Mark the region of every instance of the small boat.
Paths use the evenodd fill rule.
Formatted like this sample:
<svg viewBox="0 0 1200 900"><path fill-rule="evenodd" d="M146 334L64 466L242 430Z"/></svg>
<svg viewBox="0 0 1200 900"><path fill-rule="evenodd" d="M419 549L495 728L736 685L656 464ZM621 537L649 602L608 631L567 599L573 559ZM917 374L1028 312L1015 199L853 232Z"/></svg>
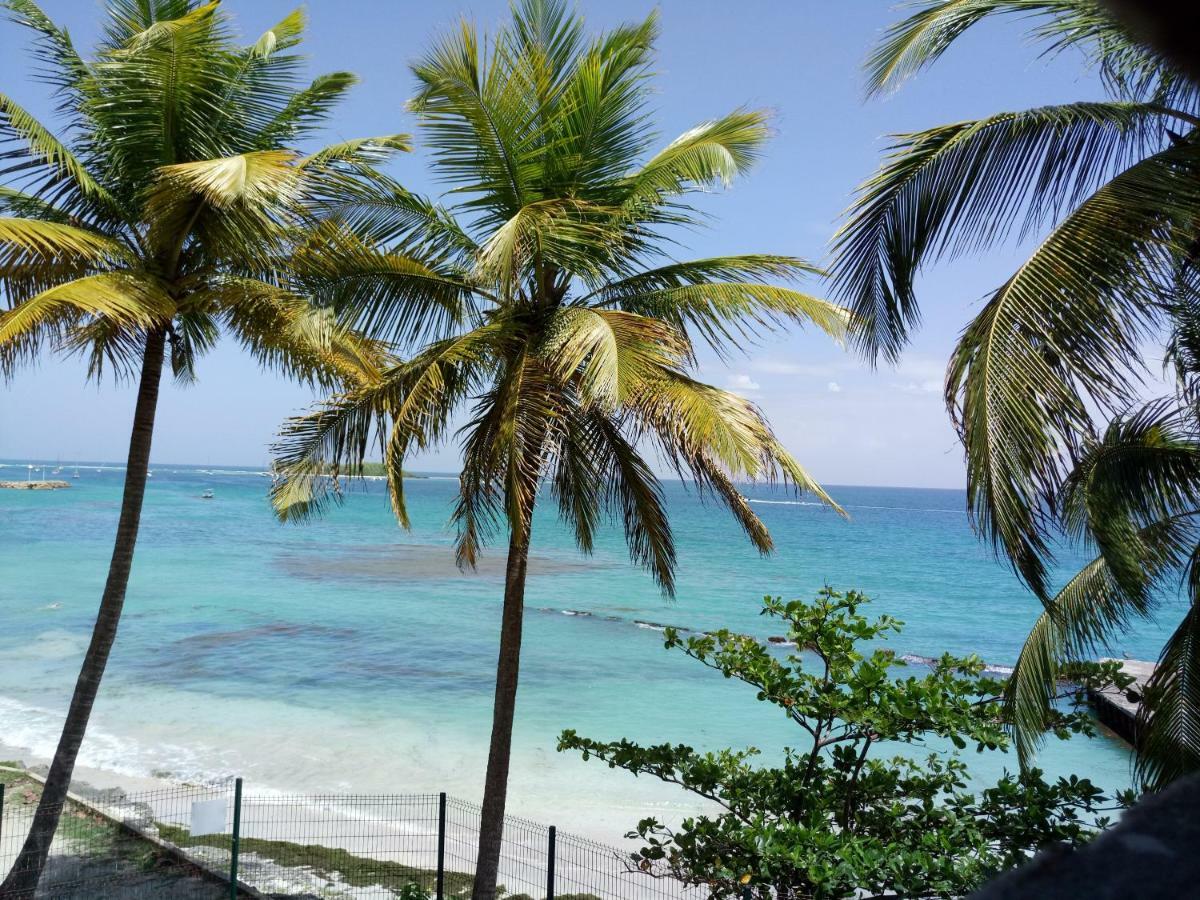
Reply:
<svg viewBox="0 0 1200 900"><path fill-rule="evenodd" d="M209 500L214 499L214 492L211 488L206 490L201 494L201 499Z"/></svg>
<svg viewBox="0 0 1200 900"><path fill-rule="evenodd" d="M78 469L75 469L75 470L72 477L75 479L79 479L80 478L80 474Z"/></svg>

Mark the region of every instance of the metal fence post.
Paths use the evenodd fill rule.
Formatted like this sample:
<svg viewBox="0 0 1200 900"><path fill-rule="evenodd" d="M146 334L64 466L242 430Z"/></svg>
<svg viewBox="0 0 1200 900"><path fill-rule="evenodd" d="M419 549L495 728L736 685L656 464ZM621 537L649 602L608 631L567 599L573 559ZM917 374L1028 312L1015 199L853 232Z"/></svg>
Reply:
<svg viewBox="0 0 1200 900"><path fill-rule="evenodd" d="M445 868L444 863L445 851L447 796L443 791L439 796L439 808L438 831L436 889L436 900L444 900L444 880Z"/></svg>
<svg viewBox="0 0 1200 900"><path fill-rule="evenodd" d="M3 837L2 831L3 825L4 803L5 795L5 785L0 782L0 840ZM0 841L0 848L2 848L2 839Z"/></svg>
<svg viewBox="0 0 1200 900"><path fill-rule="evenodd" d="M234 805L231 845L230 876L230 900L238 900L238 865L240 834L242 789L243 783L242 778L238 776L235 780Z"/></svg>
<svg viewBox="0 0 1200 900"><path fill-rule="evenodd" d="M547 880L547 887L546 900L554 900L555 892L556 837L556 826L549 826L548 843Z"/></svg>

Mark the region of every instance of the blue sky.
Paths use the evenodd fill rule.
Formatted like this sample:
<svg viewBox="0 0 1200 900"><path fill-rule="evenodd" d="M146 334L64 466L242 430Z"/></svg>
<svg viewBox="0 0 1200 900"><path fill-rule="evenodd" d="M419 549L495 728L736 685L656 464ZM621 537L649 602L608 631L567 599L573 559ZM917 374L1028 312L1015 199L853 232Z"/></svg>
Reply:
<svg viewBox="0 0 1200 900"><path fill-rule="evenodd" d="M888 0L741 0L663 0L656 124L664 142L692 125L744 104L773 109L777 134L758 169L730 190L705 200L714 227L687 239L691 254L777 252L824 262L831 234L856 185L875 169L888 135L1012 109L1101 96L1098 82L1072 53L1048 61L1026 42L1018 23L990 22L964 37L939 64L887 100L863 100L861 62L885 26L902 15ZM725 365L709 357L701 361L703 377L756 399L786 444L817 477L826 483L958 487L963 484L962 456L941 401L941 374L956 336L988 290L1000 284L1021 258L1020 246L931 268L918 284L925 322L899 368L873 370L814 331L778 335ZM508 0L311 0L309 54L312 73L349 69L364 80L344 106L329 139L417 130L403 107L412 85L406 64L463 14L488 27L504 21ZM223 344L202 362L199 384L183 389L168 384L162 398L153 456L156 462L264 464L280 421L314 401L312 392L261 372L231 344ZM124 459L134 396L129 385L86 384L79 360L48 356L0 389L0 458ZM0 89L47 121L54 120L42 85L31 80L24 31L0 22ZM43 0L42 7L86 49L101 22L101 3L84 0ZM296 6L282 0L225 0L239 30L251 40ZM592 29L643 16L654 6L645 0L579 0ZM396 164L397 176L416 190L435 192L419 143L416 151ZM452 446L413 462L413 469L455 470L458 456Z"/></svg>

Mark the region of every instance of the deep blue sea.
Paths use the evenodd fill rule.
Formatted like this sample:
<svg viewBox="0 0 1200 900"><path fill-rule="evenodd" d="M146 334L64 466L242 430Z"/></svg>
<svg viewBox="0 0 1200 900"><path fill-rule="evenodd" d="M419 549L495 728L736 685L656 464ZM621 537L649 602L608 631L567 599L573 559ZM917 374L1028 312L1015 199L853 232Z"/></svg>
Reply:
<svg viewBox="0 0 1200 900"><path fill-rule="evenodd" d="M263 790L448 793L478 797L486 752L501 597L502 547L494 548L474 575L456 570L447 523L456 477L413 479L406 485L414 529L397 529L380 482L367 482L318 523L278 525L267 502L268 478L253 470L155 465L123 625L83 755L83 764L126 774L198 779L238 773ZM648 576L630 565L619 529L602 534L592 557L581 556L548 505L535 524L510 804L511 811L610 840L650 813L675 818L697 807L678 791L554 752L556 734L567 726L591 737L683 742L702 748L758 746L768 758L801 737L774 708L756 702L752 691L663 648L657 622L704 630L725 627L766 637L780 630L758 614L763 594L807 598L823 585L863 590L875 599L870 610L908 623L890 645L907 654L977 653L994 665L1011 664L1040 606L970 530L961 490L832 487L850 515L848 522L812 500L769 488L747 489L778 545L775 555L761 559L728 516L674 482L666 490L679 548L678 598L666 601ZM0 753L40 758L50 754L102 590L124 475L120 467L67 463L61 474L73 487L55 492L0 491L0 528L5 564L0 587ZM1050 744L1040 760L1050 772L1079 772L1110 788L1128 784L1128 750L1113 738ZM1118 640L1112 651L1153 659L1179 613L1168 605L1159 619ZM1016 765L1011 757L969 755L981 779ZM0 467L0 479L26 478L24 462ZM1064 559L1062 575L1080 560Z"/></svg>

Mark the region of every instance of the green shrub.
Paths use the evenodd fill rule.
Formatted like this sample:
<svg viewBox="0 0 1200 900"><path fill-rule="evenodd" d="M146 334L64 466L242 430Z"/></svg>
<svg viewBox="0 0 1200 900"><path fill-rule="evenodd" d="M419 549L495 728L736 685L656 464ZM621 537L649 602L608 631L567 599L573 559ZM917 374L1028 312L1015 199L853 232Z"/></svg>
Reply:
<svg viewBox="0 0 1200 900"><path fill-rule="evenodd" d="M1073 777L1048 781L1038 769L1007 775L978 795L967 791L967 767L958 754L970 744L978 751L1008 749L1001 699L1003 682L987 676L980 658L944 656L930 668L912 675L890 649L859 649L900 631L902 623L886 615L873 621L858 614L867 597L824 589L812 603L765 598L763 613L785 622L795 650L782 654L750 637L725 631L686 638L668 629L665 645L757 690L757 698L778 708L796 727L804 746L786 751L780 764L754 766L755 748L701 753L686 745L641 746L626 740L605 743L564 731L558 746L622 769L672 782L717 805L721 811L686 819L676 830L648 817L628 836L645 842L630 863L649 874L666 874L711 890L714 897L837 898L890 893L902 897L959 897L998 871L1015 865L1046 843L1081 844L1109 822L1104 813L1132 801L1129 792L1111 799L1089 781ZM1116 664L1077 666L1074 685L1064 685L1050 729L1061 737L1092 732L1092 719L1081 706L1083 690L1123 682ZM908 753L875 759L872 753L907 745ZM930 741L956 748L937 753L925 745Z"/></svg>

